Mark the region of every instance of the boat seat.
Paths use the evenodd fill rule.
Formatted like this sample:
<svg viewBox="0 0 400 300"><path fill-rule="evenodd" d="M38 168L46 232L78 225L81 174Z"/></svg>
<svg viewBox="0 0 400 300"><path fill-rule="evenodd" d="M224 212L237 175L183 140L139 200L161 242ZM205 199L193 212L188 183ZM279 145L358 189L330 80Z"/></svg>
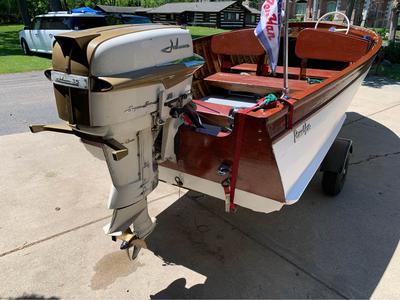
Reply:
<svg viewBox="0 0 400 300"><path fill-rule="evenodd" d="M265 95L269 93L278 92L282 90L283 84L283 78L269 77L262 76L246 75L231 73L218 72L205 78L205 82L206 82L212 86L232 91L254 93L254 94ZM301 91L307 89L310 85L305 81L289 79L289 89L292 91Z"/></svg>
<svg viewBox="0 0 400 300"><path fill-rule="evenodd" d="M266 55L265 51L254 34L254 29L246 29L223 33L218 35L212 36L211 41L211 51L218 56L221 63L221 71L229 71L233 65L231 56L245 56L254 57L256 69L255 71L257 75L261 75Z"/></svg>
<svg viewBox="0 0 400 300"><path fill-rule="evenodd" d="M314 78L325 79L333 76L337 74L339 71L334 70L330 70L318 69L307 68L306 73L306 77L310 77ZM252 64L244 63L232 67L231 70L243 72L256 72L257 66L256 64ZM288 67L288 74L292 76L299 76L301 68L297 67ZM277 66L276 69L276 73L281 75L285 72L283 66Z"/></svg>
<svg viewBox="0 0 400 300"><path fill-rule="evenodd" d="M301 31L298 36L296 42L295 53L301 60L300 79L305 79L307 72L306 68L308 59L352 63L356 61L368 52L370 46L369 41L363 38L342 33L332 32L324 30L307 28Z"/></svg>

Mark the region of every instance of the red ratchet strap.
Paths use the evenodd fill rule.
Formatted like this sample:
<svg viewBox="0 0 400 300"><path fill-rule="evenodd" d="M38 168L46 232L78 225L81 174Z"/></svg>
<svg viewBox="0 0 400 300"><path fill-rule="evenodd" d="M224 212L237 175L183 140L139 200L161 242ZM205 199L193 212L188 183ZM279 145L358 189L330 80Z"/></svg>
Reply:
<svg viewBox="0 0 400 300"><path fill-rule="evenodd" d="M293 121L294 107L294 103L295 101L288 99L282 98L279 99L279 100L287 105L288 105L288 110L289 108L288 114L287 125L288 129L292 129L293 127Z"/></svg>
<svg viewBox="0 0 400 300"><path fill-rule="evenodd" d="M245 119L247 114L254 109L259 106L264 102L264 98L261 98L254 106L241 110L237 112L237 127L235 141L233 161L230 172L230 176L221 183L224 189L226 200L226 211L229 212L235 211L236 207L234 202L235 192L240 161L240 157L243 140L244 131L245 125Z"/></svg>
<svg viewBox="0 0 400 300"><path fill-rule="evenodd" d="M184 113L182 115L183 122L184 120L185 125L189 125L190 126L194 125L190 118Z"/></svg>

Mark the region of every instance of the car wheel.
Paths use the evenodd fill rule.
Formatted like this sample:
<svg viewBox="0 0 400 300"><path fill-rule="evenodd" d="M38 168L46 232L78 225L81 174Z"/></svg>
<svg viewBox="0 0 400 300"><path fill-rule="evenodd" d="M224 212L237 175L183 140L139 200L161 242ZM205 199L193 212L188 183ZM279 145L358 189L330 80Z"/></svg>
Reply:
<svg viewBox="0 0 400 300"><path fill-rule="evenodd" d="M26 41L22 39L21 42L21 47L23 51L24 54L27 55L31 55L31 52L28 45L27 45Z"/></svg>

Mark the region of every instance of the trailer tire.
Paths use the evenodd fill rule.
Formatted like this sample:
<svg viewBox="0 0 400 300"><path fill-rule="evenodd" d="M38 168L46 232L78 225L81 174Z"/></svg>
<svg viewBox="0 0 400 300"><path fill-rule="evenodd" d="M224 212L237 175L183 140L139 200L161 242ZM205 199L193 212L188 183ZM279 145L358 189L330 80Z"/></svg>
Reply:
<svg viewBox="0 0 400 300"><path fill-rule="evenodd" d="M337 172L325 171L323 172L322 185L323 190L327 195L331 196L335 196L339 194L343 188L348 170L349 158L351 156L347 155L345 163L344 166L341 172Z"/></svg>

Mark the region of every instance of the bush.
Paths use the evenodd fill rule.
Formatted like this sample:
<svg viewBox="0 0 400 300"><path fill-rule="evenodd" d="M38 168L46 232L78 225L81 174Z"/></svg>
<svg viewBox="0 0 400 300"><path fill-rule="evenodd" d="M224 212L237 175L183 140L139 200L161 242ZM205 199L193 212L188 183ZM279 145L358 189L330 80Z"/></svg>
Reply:
<svg viewBox="0 0 400 300"><path fill-rule="evenodd" d="M386 39L388 37L386 37L388 33L388 29L386 28L369 28L381 36L382 39Z"/></svg>
<svg viewBox="0 0 400 300"><path fill-rule="evenodd" d="M390 42L389 45L383 48L384 56L384 58L390 61L391 63L398 64L400 63L400 43L392 42Z"/></svg>

